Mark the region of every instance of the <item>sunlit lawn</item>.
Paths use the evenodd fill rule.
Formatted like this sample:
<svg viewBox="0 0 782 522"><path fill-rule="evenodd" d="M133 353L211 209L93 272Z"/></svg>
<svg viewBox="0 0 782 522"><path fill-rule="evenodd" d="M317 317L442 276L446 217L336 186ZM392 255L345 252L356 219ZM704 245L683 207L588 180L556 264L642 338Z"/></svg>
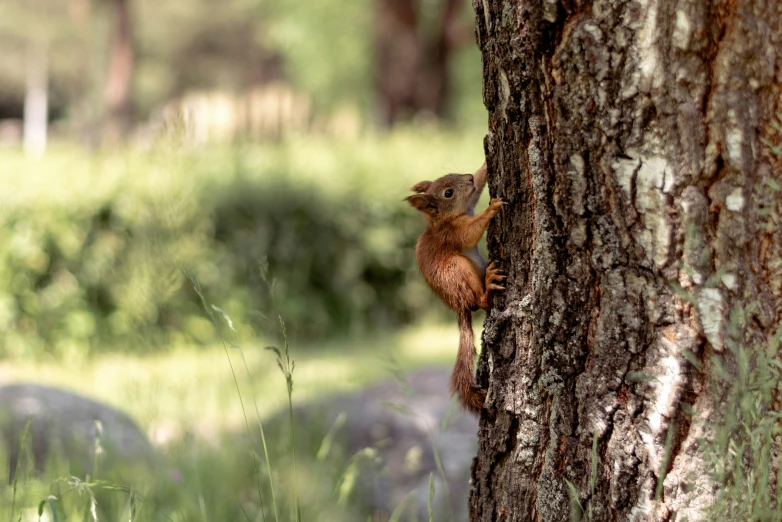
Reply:
<svg viewBox="0 0 782 522"><path fill-rule="evenodd" d="M33 382L62 387L109 404L128 413L142 425L155 442L162 443L188 426L198 435L211 439L224 430L241 429L244 421L232 369L247 399L254 390L260 414L265 416L282 408L287 402L284 377L277 366L274 354L263 347L270 343L257 342L241 347L248 366L246 368L237 349L217 344L209 348L184 346L164 354L144 356L113 354L101 355L80 366L69 366L59 362L0 361L0 383ZM313 397L356 389L378 379L389 378L389 365L407 369L428 365L448 365L455 357L458 335L455 327L428 325L403 330L399 333L379 332L377 336L290 347L295 363L294 402L304 402Z"/></svg>
<svg viewBox="0 0 782 522"><path fill-rule="evenodd" d="M299 498L307 520L330 521L364 520L352 509L356 494L348 504L341 500L345 493L344 474L352 467L350 454L325 461L315 458L323 442L322 430L297 421L298 479L292 479L292 442L286 433L287 417L273 414L284 411L287 404L285 381L272 352L264 349L266 342L256 341L238 349L217 344L208 348L183 346L163 354L145 356L101 354L78 366L51 361L3 361L0 365L0 383L33 382L61 387L109 404L131 415L159 448L165 466L154 479L139 477L135 484L112 486L107 490L97 482L89 487L102 493L97 502L103 517L134 520L132 502L126 487L140 488L147 500L139 505L136 520L239 520L246 512L255 513L252 519L260 520L260 512L271 514L267 473L258 436L255 406L266 427L282 520L294 520L290 512L295 482L302 492ZM422 366L451 365L459 338L455 326L431 324L390 332L378 332L371 337L291 346L291 354L295 361L293 401L297 406L335 394L354 391L377 380ZM12 496L16 494L16 508L28 513L26 520L38 520L35 506L50 494L57 498L53 505L66 519L87 517L90 507L70 486L57 485L70 473L49 469L42 476L26 471L15 494L13 485L0 490L0 508L5 512ZM256 487L256 473L263 485L266 507L262 509ZM248 440L242 406L248 409L247 415L253 434ZM180 476L179 482L170 483L171 472ZM238 398L237 380L242 391L243 404ZM333 444L342 446L340 433Z"/></svg>

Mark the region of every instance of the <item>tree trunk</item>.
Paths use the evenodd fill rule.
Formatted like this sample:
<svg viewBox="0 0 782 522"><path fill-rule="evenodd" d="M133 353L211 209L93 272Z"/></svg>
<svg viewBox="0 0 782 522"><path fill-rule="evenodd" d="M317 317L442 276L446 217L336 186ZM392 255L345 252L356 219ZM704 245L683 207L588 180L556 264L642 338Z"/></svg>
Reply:
<svg viewBox="0 0 782 522"><path fill-rule="evenodd" d="M100 116L103 105L101 97L100 87L103 83L104 70L98 64L102 62L101 57L104 52L101 38L97 36L95 14L93 10L92 0L70 0L68 5L70 19L75 31L85 35L91 35L81 42L78 56L73 63L78 79L74 80L74 88L80 93L73 103L72 119L81 141L86 147L93 148L99 146L102 127Z"/></svg>
<svg viewBox="0 0 782 522"><path fill-rule="evenodd" d="M132 91L132 83L134 64L134 59L132 33L132 22L129 4L130 0L113 0L112 45L111 43L109 70L104 93L104 98L108 115L107 135L110 141L114 141L125 138L131 127L133 114Z"/></svg>
<svg viewBox="0 0 782 522"><path fill-rule="evenodd" d="M473 467L470 512L473 521L591 520L699 520L721 491L707 459L715 435L735 412L724 412L723 402L732 398L730 382L744 375L737 353L751 358L766 351L741 351L746 347L765 347L780 325L780 234L778 230L780 165L770 146L782 140L771 124L782 105L782 3L778 0L596 0L591 3L572 1L475 0L477 42L483 57L484 101L489 113L489 132L485 140L491 194L510 203L489 227L489 254L507 273L507 291L496 296L485 326L478 379L489 392L479 431L479 453ZM770 457L763 466L777 465Z"/></svg>
<svg viewBox="0 0 782 522"><path fill-rule="evenodd" d="M437 13L432 17L423 16L423 7L419 0L378 0L375 23L376 77L375 85L381 112L381 121L384 126L390 127L399 122L411 119L415 115L422 114L442 120L448 116L451 88L451 77L449 66L453 52L468 39L462 37L468 32L462 18L462 0L439 0L428 7Z"/></svg>
<svg viewBox="0 0 782 522"><path fill-rule="evenodd" d="M424 43L426 50L422 57L422 62L416 84L416 109L442 120L447 119L451 92L451 75L449 71L449 62L453 52L461 42L459 37L463 26L461 20L462 0L443 0L438 18L439 22L435 33Z"/></svg>
<svg viewBox="0 0 782 522"><path fill-rule="evenodd" d="M417 0L378 0L375 25L376 73L376 90L381 111L381 121L384 126L391 127L398 120L414 111L415 107L415 84L420 56L420 45L417 31L419 6Z"/></svg>

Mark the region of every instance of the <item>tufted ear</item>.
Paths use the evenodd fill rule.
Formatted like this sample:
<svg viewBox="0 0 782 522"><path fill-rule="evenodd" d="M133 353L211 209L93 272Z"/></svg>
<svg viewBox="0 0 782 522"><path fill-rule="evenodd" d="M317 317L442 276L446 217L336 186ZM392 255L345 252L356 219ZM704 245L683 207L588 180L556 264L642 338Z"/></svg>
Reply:
<svg viewBox="0 0 782 522"><path fill-rule="evenodd" d="M438 209L435 203L434 197L428 194L417 194L405 198L413 208L427 215L437 215Z"/></svg>
<svg viewBox="0 0 782 522"><path fill-rule="evenodd" d="M416 184L410 188L411 191L419 193L423 193L426 192L433 182L429 181L421 181Z"/></svg>

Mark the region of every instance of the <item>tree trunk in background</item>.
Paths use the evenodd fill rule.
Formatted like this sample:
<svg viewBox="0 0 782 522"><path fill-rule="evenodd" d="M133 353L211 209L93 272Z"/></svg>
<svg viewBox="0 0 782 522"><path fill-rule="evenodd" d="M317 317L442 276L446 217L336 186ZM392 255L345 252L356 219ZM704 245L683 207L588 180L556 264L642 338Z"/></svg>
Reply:
<svg viewBox="0 0 782 522"><path fill-rule="evenodd" d="M375 23L376 77L376 87L383 125L390 127L398 122L408 120L419 113L444 120L448 115L451 79L449 63L455 49L468 41L462 37L468 33L462 16L462 0L441 0L429 8L436 9L435 23L428 22L422 14L422 6L420 0L379 0Z"/></svg>
<svg viewBox="0 0 782 522"><path fill-rule="evenodd" d="M417 0L378 0L378 11L376 15L375 45L376 55L376 88L381 108L382 125L390 127L406 113L414 112L415 98L415 82L420 54L417 30L419 5Z"/></svg>
<svg viewBox="0 0 782 522"><path fill-rule="evenodd" d="M489 391L481 422L470 509L472 521L570 520L569 481L592 520L699 520L717 491L704 462L705 443L724 415L725 380L713 379L717 367L736 375L735 346L764 346L779 327L782 236L767 216L779 215L779 193L769 189L782 179L779 162L764 143L782 141L769 124L782 106L782 3L777 0L620 0L570 1L474 0L478 44L483 57L484 101L489 113L489 133L485 140L491 193L510 203L488 229L489 254L508 273L507 290L494 298L494 308L487 318L478 378ZM593 490L591 485L592 445L596 438L597 467Z"/></svg>
<svg viewBox="0 0 782 522"><path fill-rule="evenodd" d="M426 113L442 120L447 118L451 91L451 76L449 72L449 63L452 53L461 42L460 34L464 25L461 21L462 8L463 0L443 0L439 19L440 23L435 30L435 34L425 43L427 51L423 54L416 85L416 107L417 111Z"/></svg>
<svg viewBox="0 0 782 522"><path fill-rule="evenodd" d="M32 37L28 43L26 66L26 80L23 122L23 147L26 154L35 157L41 156L45 151L47 143L48 121L48 45L45 39Z"/></svg>
<svg viewBox="0 0 782 522"><path fill-rule="evenodd" d="M91 0L69 0L68 7L69 15L75 31L91 36L83 42L79 50L74 66L78 75L73 88L80 93L74 103L73 117L74 124L83 143L87 146L93 148L99 145L101 130L100 113L102 106L100 87L104 81L102 70L98 71L96 65L102 61L98 55L102 56L104 51L95 30L95 23L93 9Z"/></svg>
<svg viewBox="0 0 782 522"><path fill-rule="evenodd" d="M134 63L134 57L132 37L132 23L129 4L131 0L113 0L113 20L112 39L109 62L109 70L104 93L108 121L107 126L107 138L112 142L126 137L131 128L133 115L132 88L132 82Z"/></svg>

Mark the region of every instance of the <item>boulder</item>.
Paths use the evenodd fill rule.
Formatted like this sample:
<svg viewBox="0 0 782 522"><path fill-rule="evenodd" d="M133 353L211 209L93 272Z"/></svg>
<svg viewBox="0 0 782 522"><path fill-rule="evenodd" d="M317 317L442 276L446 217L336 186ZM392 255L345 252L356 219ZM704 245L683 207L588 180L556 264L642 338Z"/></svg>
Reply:
<svg viewBox="0 0 782 522"><path fill-rule="evenodd" d="M13 480L20 454L22 439L27 428L27 435L24 452L31 452L33 465L40 472L53 459L61 459L67 462L70 475L84 476L93 472L97 452L99 456L99 474L103 476L117 472L123 476L143 470L150 470L157 466L157 458L154 450L143 433L129 416L110 407L64 390L32 384L0 385L0 431L9 459L9 481Z"/></svg>
<svg viewBox="0 0 782 522"><path fill-rule="evenodd" d="M357 393L337 396L302 406L297 413L298 425L320 434L334 426L334 444L340 444L348 458L362 452L366 457L354 494L369 515L386 519L398 508L404 513L399 520L429 520L427 509L430 474L435 478L434 520L467 521L470 467L477 450L478 419L462 411L448 392L449 369L436 368L423 370L373 385ZM436 452L443 468L438 470Z"/></svg>

